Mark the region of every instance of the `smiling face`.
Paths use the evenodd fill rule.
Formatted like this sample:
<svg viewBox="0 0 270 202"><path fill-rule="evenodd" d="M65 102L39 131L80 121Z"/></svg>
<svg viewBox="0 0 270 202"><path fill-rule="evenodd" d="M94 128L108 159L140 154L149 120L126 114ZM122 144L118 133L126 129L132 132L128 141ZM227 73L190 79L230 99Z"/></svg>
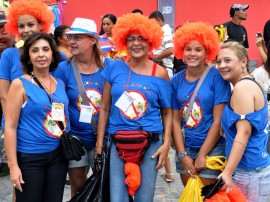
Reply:
<svg viewBox="0 0 270 202"><path fill-rule="evenodd" d="M49 68L50 65L53 59L53 53L49 44L46 40L42 39L40 39L33 43L29 50L29 52L30 60L33 66L33 69L38 68L38 69Z"/></svg>
<svg viewBox="0 0 270 202"><path fill-rule="evenodd" d="M18 30L19 34L24 41L31 35L34 33L39 32L41 31L42 27L42 26L34 16L28 15L23 15L18 18Z"/></svg>
<svg viewBox="0 0 270 202"><path fill-rule="evenodd" d="M187 66L190 68L204 67L206 60L207 56L207 52L204 46L198 41L192 40L194 41L191 41L185 45L183 53L183 58Z"/></svg>
<svg viewBox="0 0 270 202"><path fill-rule="evenodd" d="M70 43L70 48L71 52L74 56L79 55L84 55L89 53L90 49L93 49L94 44L97 43L97 39L91 36L84 34L68 34L67 36Z"/></svg>
<svg viewBox="0 0 270 202"><path fill-rule="evenodd" d="M131 58L137 59L141 58L148 57L148 53L150 49L150 44L147 39L146 39L142 36L139 34L131 34L126 38L127 48Z"/></svg>
<svg viewBox="0 0 270 202"><path fill-rule="evenodd" d="M242 60L238 55L237 57L236 51L230 48L223 48L225 49L221 49L218 55L217 60L217 64L219 73L220 73L224 80L230 81L234 86L240 79L241 79L244 72L246 72L247 60L248 59L243 57Z"/></svg>

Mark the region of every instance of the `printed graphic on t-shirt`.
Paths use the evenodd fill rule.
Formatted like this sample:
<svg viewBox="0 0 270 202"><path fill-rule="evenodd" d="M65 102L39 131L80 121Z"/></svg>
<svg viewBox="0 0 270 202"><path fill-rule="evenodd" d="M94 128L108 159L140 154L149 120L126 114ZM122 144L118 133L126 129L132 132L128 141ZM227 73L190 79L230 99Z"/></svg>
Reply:
<svg viewBox="0 0 270 202"><path fill-rule="evenodd" d="M61 137L62 133L61 129L60 128L60 127L56 121L52 120L52 111L50 111L52 110L48 111L45 118L44 119L43 124L46 131L49 135L50 136L56 138L57 138ZM65 124L64 125L64 131L66 127L66 121L65 121L61 123ZM66 120L66 117L63 118Z"/></svg>
<svg viewBox="0 0 270 202"><path fill-rule="evenodd" d="M86 92L88 99L88 100L90 104L93 108L93 114L98 114L99 112L102 98L102 94L99 90L92 88L88 88L87 90L86 88ZM81 109L82 101L82 99L80 95L79 94L77 101L77 105L79 110Z"/></svg>
<svg viewBox="0 0 270 202"><path fill-rule="evenodd" d="M128 90L127 92L134 100L130 106L125 112L121 110L120 109L121 114L127 118L131 119L135 119L139 118L144 115L145 112L148 106L147 105L147 101L144 95L140 91L132 90Z"/></svg>
<svg viewBox="0 0 270 202"><path fill-rule="evenodd" d="M187 121L186 119L186 123L187 127L191 127L191 128L196 126L201 122L202 118L202 109L200 105L197 101L194 101L192 109L190 111L190 116L189 114ZM188 107L189 103L188 101L184 106L182 112L182 117L185 117L186 111Z"/></svg>

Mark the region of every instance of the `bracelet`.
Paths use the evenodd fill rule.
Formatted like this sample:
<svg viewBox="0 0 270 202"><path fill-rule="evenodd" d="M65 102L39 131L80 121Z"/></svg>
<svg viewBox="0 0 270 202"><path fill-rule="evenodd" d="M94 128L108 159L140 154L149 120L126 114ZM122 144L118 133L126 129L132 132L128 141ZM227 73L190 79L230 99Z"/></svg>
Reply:
<svg viewBox="0 0 270 202"><path fill-rule="evenodd" d="M180 161L186 156L187 156L187 152L186 151L181 151L183 152L179 152L177 155L177 157L178 157Z"/></svg>

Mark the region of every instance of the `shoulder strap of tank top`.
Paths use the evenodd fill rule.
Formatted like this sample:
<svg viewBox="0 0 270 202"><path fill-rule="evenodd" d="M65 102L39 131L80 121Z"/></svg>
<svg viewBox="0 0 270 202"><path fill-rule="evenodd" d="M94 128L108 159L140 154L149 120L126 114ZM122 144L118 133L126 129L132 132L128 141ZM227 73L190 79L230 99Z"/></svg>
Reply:
<svg viewBox="0 0 270 202"><path fill-rule="evenodd" d="M157 67L157 65L154 61L153 66L151 76L155 76Z"/></svg>

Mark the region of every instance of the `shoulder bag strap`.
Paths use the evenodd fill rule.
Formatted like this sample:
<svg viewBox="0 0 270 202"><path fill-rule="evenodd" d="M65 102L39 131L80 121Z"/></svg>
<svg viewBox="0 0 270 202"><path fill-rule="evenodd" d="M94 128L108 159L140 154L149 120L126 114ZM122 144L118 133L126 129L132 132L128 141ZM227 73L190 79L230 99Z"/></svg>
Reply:
<svg viewBox="0 0 270 202"><path fill-rule="evenodd" d="M195 97L201 85L205 78L211 67L209 66L207 66L199 80L196 86L192 96L190 100L189 105L186 111L185 116L185 120L187 120L190 114L190 112L192 108L194 103Z"/></svg>
<svg viewBox="0 0 270 202"><path fill-rule="evenodd" d="M31 74L32 79L37 83L39 87L43 89L46 93L48 97L51 104L52 104L52 102L51 98L47 92L44 88L43 86L34 74ZM61 130L64 130L64 125L62 121L54 121L57 122Z"/></svg>
<svg viewBox="0 0 270 202"><path fill-rule="evenodd" d="M85 105L90 106L90 104L88 100L88 99L83 83L81 76L77 67L77 65L75 61L75 60L74 56L71 62L72 67L76 80L80 95L82 99L82 103ZM96 120L93 114L92 116L91 125L94 132L95 134L97 131L97 125Z"/></svg>

